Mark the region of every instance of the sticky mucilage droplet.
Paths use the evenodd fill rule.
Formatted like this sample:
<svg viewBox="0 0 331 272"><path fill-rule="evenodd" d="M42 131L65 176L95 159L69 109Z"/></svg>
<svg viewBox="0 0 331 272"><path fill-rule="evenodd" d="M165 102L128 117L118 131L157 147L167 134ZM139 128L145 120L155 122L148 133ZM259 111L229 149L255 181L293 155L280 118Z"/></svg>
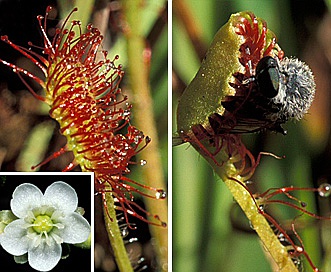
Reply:
<svg viewBox="0 0 331 272"><path fill-rule="evenodd" d="M331 194L331 185L328 183L324 183L320 185L318 189L318 192L321 197L329 197Z"/></svg>

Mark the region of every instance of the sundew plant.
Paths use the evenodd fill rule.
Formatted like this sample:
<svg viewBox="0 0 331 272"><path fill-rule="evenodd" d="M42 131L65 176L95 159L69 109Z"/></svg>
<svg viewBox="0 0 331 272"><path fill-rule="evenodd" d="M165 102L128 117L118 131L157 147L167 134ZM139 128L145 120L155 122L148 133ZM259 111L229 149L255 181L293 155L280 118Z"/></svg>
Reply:
<svg viewBox="0 0 331 272"><path fill-rule="evenodd" d="M289 6L270 1L255 6L253 1L243 3L239 1L210 3L203 8L188 1L184 2L175 1L174 6L174 27L178 32L174 31L174 89L179 100L174 131L178 131L173 143L189 142L200 154L198 158L192 148L185 144L174 148L174 160L181 163L174 163L174 239L175 271L299 271L303 269L317 271L329 271L328 247L330 228L329 199L324 197L329 195L329 185L323 173L322 166L313 167L314 149L308 149L306 145L317 147L320 142L309 126L315 112L312 97L318 97L319 83L316 79L316 95L314 79L310 70L304 63L288 56L302 57L286 47L288 41L296 39L289 27L294 18L280 19L278 10L284 12ZM281 80L286 73L287 83L291 82L291 73L287 68L297 66L296 79L304 74L307 79L296 85L300 90L298 96L301 104L298 116L293 111L289 114L275 116L268 121L268 109L274 109L273 98L279 103L275 90L283 92ZM202 157L213 167L214 173L210 172ZM303 120L293 123L285 121L293 118ZM254 105L257 92L262 94ZM235 13L239 10L249 10L253 12ZM248 234L257 232L260 239ZM175 53L188 51L186 56ZM225 7L229 7L229 13L223 13ZM277 108L273 113L280 112L282 108ZM241 213L239 205L249 220ZM268 76L272 79L267 86ZM287 41L283 47L282 38ZM187 232L188 224L192 232ZM290 107L297 108L294 102ZM308 110L306 117L301 115ZM246 33L248 38L241 39ZM269 101L266 107L263 101ZM186 226L182 226L183 218ZM182 63L186 64L183 70Z"/></svg>
<svg viewBox="0 0 331 272"><path fill-rule="evenodd" d="M8 35L2 32L1 40L19 53L39 71L32 71L24 65L6 59L1 55L1 62L15 73L34 98L48 104L49 116L58 122L60 134L66 138L63 144L48 155L37 164L31 164L33 170L47 166L53 160L69 153L71 157L61 170L66 171L74 170L93 171L95 175L95 195L101 198L101 206L104 211L104 222L118 269L122 271L130 271L151 266L152 261L146 260L142 254L127 254L125 245L136 243L140 239L125 237L138 228L133 217L147 224L140 228L157 227L151 232L155 238L155 267L167 268L167 222L166 195L163 171L159 153L158 140L158 133L155 128L153 105L151 97L149 73L153 57L154 47L162 35L162 31L155 32L154 28L157 23L159 29L165 29L166 5L162 2L142 7L140 1L123 1L120 6L89 2L76 3L75 7L67 7L64 1L59 1L58 6L46 6L43 15L35 15L41 38L41 44L29 40L27 48L18 44ZM148 168L149 159L152 163L153 175L147 173L144 177L130 175L137 164ZM129 77L127 88L121 84L125 71L127 65ZM148 27L144 28L144 22L139 19L142 14L151 16ZM144 106L137 106L135 111L137 126L131 117L134 106L141 102ZM150 147L150 155L145 158L140 156L141 151ZM135 201L140 196L146 197L145 207ZM118 42L127 50L114 53ZM120 55L126 51L124 62L119 63ZM49 22L54 20L58 22L55 28L50 27ZM59 11L64 20L60 22L56 16ZM35 82L41 87L41 91L34 88ZM101 258L97 264L102 267L104 262ZM108 34L109 42L104 44L104 39ZM151 180L149 182L136 181L141 179ZM132 102L127 93L134 97ZM129 238L124 245L123 238ZM96 25L88 23L92 19ZM145 8L152 9L146 13ZM155 39L149 42L146 38ZM118 32L112 33L115 28Z"/></svg>

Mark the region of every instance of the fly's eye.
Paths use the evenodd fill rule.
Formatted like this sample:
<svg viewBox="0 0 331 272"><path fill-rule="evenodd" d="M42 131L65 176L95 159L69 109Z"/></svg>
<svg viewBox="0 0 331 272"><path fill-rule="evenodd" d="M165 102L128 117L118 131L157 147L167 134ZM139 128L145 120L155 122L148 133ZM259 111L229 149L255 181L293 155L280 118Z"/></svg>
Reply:
<svg viewBox="0 0 331 272"><path fill-rule="evenodd" d="M272 98L276 96L278 94L280 78L279 68L276 60L270 56L266 56L260 60L256 68L256 82L259 90L264 96L268 98Z"/></svg>

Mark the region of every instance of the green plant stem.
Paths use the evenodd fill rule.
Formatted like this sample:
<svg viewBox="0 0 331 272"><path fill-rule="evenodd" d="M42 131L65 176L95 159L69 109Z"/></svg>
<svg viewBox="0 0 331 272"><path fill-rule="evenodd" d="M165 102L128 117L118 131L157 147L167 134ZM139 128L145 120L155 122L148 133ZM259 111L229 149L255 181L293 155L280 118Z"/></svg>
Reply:
<svg viewBox="0 0 331 272"><path fill-rule="evenodd" d="M201 147L193 144L195 148L209 163L213 168L216 173L224 182L232 194L234 199L239 205L244 212L252 227L258 235L265 249L271 256L277 267L277 271L286 272L298 272L298 271L286 249L280 242L265 217L258 209L252 197L244 186L244 182L243 178L239 174L233 163L229 162L229 161L221 165L217 165L205 152L201 152ZM216 161L221 161L216 156ZM208 151L207 144L205 146ZM240 186L239 182L243 184ZM220 156L223 154L217 154Z"/></svg>
<svg viewBox="0 0 331 272"><path fill-rule="evenodd" d="M130 260L123 242L123 240L119 226L116 217L116 212L114 208L115 206L113 197L111 193L105 193L105 199L108 207L103 206L105 222L106 228L108 235L114 254L115 258L118 268L121 272L128 272L133 271Z"/></svg>
<svg viewBox="0 0 331 272"><path fill-rule="evenodd" d="M145 40L142 34L141 25L142 16L140 11L144 6L144 1L136 0L127 0L123 2L123 9L126 21L125 35L127 39L128 67L131 88L137 103L134 104L135 121L135 125L150 137L152 141L148 146L147 151L142 154L143 158L148 162L144 170L144 177L148 186L159 188L165 188L164 178L162 168L158 144L158 139L153 111L153 103L150 92L148 73L147 65L144 60L143 54L145 47ZM166 228L150 225L152 235L155 240L155 248L157 252L160 267L163 271L167 271L168 247L168 234ZM148 210L151 214L158 215L162 221L167 221L167 204L165 200L157 200L149 198L145 198L145 202ZM153 221L153 217L149 220Z"/></svg>

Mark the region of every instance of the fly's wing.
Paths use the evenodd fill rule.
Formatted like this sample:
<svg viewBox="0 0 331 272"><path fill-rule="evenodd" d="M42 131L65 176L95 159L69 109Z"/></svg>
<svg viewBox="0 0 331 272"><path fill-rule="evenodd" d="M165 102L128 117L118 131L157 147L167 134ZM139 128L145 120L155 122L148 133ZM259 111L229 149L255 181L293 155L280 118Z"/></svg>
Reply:
<svg viewBox="0 0 331 272"><path fill-rule="evenodd" d="M265 130L268 130L280 133L286 136L286 131L282 128L281 123L268 121L269 120L260 120L252 118L242 117L244 118L237 117L231 120L231 116L222 116L218 114L214 114L209 117L209 122L213 130L216 135L227 134L240 134L253 133Z"/></svg>
<svg viewBox="0 0 331 272"><path fill-rule="evenodd" d="M209 117L209 121L215 133L219 134L226 133L251 133L263 130L269 130L281 133L285 135L286 131L280 126L288 121L278 115L279 109L279 105L272 103L272 101L254 90L249 93L249 96L227 96L223 102L222 100L222 105L226 110L223 115L216 114L216 113Z"/></svg>

